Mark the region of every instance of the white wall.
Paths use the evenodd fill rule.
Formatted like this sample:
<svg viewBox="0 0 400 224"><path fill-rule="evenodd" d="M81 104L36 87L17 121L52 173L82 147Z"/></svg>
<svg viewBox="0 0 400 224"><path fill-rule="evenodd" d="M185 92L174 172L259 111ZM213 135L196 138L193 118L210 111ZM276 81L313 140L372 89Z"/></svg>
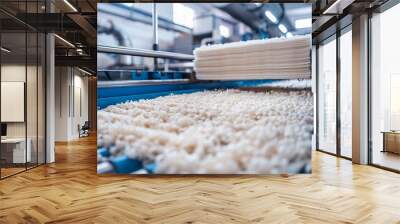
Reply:
<svg viewBox="0 0 400 224"><path fill-rule="evenodd" d="M72 96L74 100L74 108L72 108L72 112L73 118L71 121L71 125L72 129L71 132L72 138L76 138L79 137L78 126L78 125L82 126L86 120L87 122L88 120L88 78L83 76L82 77L82 73L76 74L77 69L76 71L75 69L74 82L74 93L73 91L74 96Z"/></svg>
<svg viewBox="0 0 400 224"><path fill-rule="evenodd" d="M3 108L1 111L1 122L24 122L25 118L24 119L25 104L24 106L25 100L25 82L6 82L2 81L0 89L1 89L1 108ZM36 108L36 104L35 106L34 108Z"/></svg>
<svg viewBox="0 0 400 224"><path fill-rule="evenodd" d="M24 82L25 84L25 77L26 73L25 69L26 69L25 65L11 64L7 65L2 65L1 70L1 81L4 82ZM17 133L20 133L23 137L25 132L22 132L18 131L18 126L22 126L20 124L25 122L20 122L14 123L14 122L8 124L8 128L14 136L19 134ZM32 67L28 67L28 71L32 69ZM7 108L1 108L1 110L7 110ZM21 109L24 110L24 108ZM20 137L22 136L17 136Z"/></svg>
<svg viewBox="0 0 400 224"><path fill-rule="evenodd" d="M69 71L70 71L68 67L56 67L55 70L55 141L67 141L69 138L68 132L69 133L68 119L69 115L69 90L70 80Z"/></svg>
<svg viewBox="0 0 400 224"><path fill-rule="evenodd" d="M1 66L1 81L12 81L25 82L26 68L24 63L24 65L12 64L6 64ZM25 122L9 122L11 123L7 123L7 136L10 137L25 137ZM32 67L28 67L28 71L32 69ZM5 110L8 108L1 108L1 110Z"/></svg>
<svg viewBox="0 0 400 224"><path fill-rule="evenodd" d="M56 128L55 139L57 141L70 141L79 138L78 125L83 125L85 121L88 121L88 78L81 72L78 69L70 67L56 67L56 76L55 107L55 117L56 121L55 124ZM79 106L81 105L82 112L80 113Z"/></svg>

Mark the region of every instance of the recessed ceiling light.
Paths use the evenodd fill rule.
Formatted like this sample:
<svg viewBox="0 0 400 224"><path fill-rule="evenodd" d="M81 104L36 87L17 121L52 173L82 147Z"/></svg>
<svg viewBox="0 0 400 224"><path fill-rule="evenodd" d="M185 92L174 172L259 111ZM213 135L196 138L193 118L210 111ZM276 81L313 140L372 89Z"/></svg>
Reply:
<svg viewBox="0 0 400 224"><path fill-rule="evenodd" d="M287 33L288 30L287 29L285 25L281 24L280 23L278 27L282 33Z"/></svg>
<svg viewBox="0 0 400 224"><path fill-rule="evenodd" d="M3 51L7 53L10 53L12 51L6 48L2 47L0 48L2 52Z"/></svg>
<svg viewBox="0 0 400 224"><path fill-rule="evenodd" d="M332 4L325 10L324 10L322 14L342 14L344 9L354 2L355 1L349 0L337 0L332 2L334 3Z"/></svg>
<svg viewBox="0 0 400 224"><path fill-rule="evenodd" d="M64 4L65 2L73 11L78 12L78 10L69 2L67 1L69 0L64 0Z"/></svg>
<svg viewBox="0 0 400 224"><path fill-rule="evenodd" d="M53 35L56 37L66 44L73 48L75 48L75 45L74 45L65 39L60 36L56 34Z"/></svg>
<svg viewBox="0 0 400 224"><path fill-rule="evenodd" d="M271 11L267 10L265 12L266 17L271 21L271 22L276 23L278 22L276 17L275 16Z"/></svg>
<svg viewBox="0 0 400 224"><path fill-rule="evenodd" d="M91 73L78 67L78 71L79 70L84 73L90 76L93 75Z"/></svg>

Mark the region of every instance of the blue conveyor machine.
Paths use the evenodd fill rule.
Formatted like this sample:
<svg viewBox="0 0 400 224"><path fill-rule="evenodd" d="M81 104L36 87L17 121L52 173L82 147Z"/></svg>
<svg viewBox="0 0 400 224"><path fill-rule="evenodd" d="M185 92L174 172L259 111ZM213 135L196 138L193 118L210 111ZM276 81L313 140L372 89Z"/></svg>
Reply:
<svg viewBox="0 0 400 224"><path fill-rule="evenodd" d="M129 101L134 101L142 99L152 99L157 97L175 94L193 93L198 91L218 89L227 89L232 88L251 87L256 86L261 84L280 80L255 80L233 81L202 81L180 80L156 80L139 82L125 80L127 81L116 81L98 82L97 97L98 97L97 102L98 109L102 109L108 106Z"/></svg>
<svg viewBox="0 0 400 224"><path fill-rule="evenodd" d="M150 99L173 94L184 94L207 90L253 87L262 84L281 80L246 80L224 81L212 81L196 80L194 74L190 74L179 72L161 72L163 71L150 72L137 70L125 71L117 71L103 70L98 72L98 75L117 76L122 72L128 73L129 80L109 81L98 81L97 94L97 105L99 110L108 106L130 101L134 101L144 99ZM110 152L111 148L98 148L97 152L98 156L98 173L102 174L105 173L142 174L153 173L156 168L156 164L152 163L143 163L142 161L124 156L113 157ZM114 48L98 46L98 51L103 52L125 54L148 57L162 57L187 60L193 60L193 56L167 52L154 51L138 49Z"/></svg>
<svg viewBox="0 0 400 224"><path fill-rule="evenodd" d="M218 89L224 89L256 86L265 83L272 82L278 80L257 80L235 81L203 81L181 80L167 80L137 81L133 80L131 81L121 81L99 82L98 87L98 97L97 101L98 109L103 109L108 106L129 101L134 101L144 99L150 99L173 94L180 94L191 93L199 91ZM108 148L98 148L98 154L99 161L98 168L98 173L119 173L128 174L126 173L140 174L153 173L155 168L156 164L152 163L148 164L144 164L138 160L129 158L125 156L112 158Z"/></svg>

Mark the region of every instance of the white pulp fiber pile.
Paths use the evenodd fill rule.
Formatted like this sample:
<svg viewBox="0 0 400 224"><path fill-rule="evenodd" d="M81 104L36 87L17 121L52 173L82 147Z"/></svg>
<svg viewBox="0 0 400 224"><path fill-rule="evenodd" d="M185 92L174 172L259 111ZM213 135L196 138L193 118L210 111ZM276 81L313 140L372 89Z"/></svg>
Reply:
<svg viewBox="0 0 400 224"><path fill-rule="evenodd" d="M275 87L285 89L311 89L312 87L311 79L300 79L296 80L288 80L276 81L268 83L266 83L258 85L260 87Z"/></svg>
<svg viewBox="0 0 400 224"><path fill-rule="evenodd" d="M216 90L199 92L188 94L165 96L150 100L143 100L110 106L103 110L98 111L98 147L109 147L113 156L126 155L131 158L140 159L146 163L155 161L156 165L155 173L186 174L219 174L228 173L232 174L245 173L267 174L274 173L295 173L305 166L310 168L311 152L311 136L313 128L313 99L310 91L287 91L255 92L235 90Z"/></svg>
<svg viewBox="0 0 400 224"><path fill-rule="evenodd" d="M260 40L255 40L243 42L237 42L205 46L198 48L194 50L195 59L194 64L197 79L202 80L231 80L254 79L286 79L311 78L310 59L310 49L311 39L309 35L304 36L297 36L289 38L279 38Z"/></svg>

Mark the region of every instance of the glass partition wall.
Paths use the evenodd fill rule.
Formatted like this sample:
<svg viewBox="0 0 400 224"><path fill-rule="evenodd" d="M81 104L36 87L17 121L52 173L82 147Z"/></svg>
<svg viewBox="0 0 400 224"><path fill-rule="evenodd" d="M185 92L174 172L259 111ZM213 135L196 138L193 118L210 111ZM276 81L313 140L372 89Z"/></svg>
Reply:
<svg viewBox="0 0 400 224"><path fill-rule="evenodd" d="M400 4L397 4L392 7L372 15L371 22L371 64L370 99L370 139L372 143L370 150L370 163L380 167L400 172L400 65L398 56L400 51L399 36L400 29L397 23L400 21Z"/></svg>
<svg viewBox="0 0 400 224"><path fill-rule="evenodd" d="M1 41L2 53L1 60L1 104L0 108L1 112L1 126L2 128L0 149L1 151L1 178L26 170L26 159L30 157L30 151L25 149L31 144L26 144L27 140L26 135L25 101L26 81L27 74L26 69L26 33L22 31L6 33L2 31L1 36Z"/></svg>
<svg viewBox="0 0 400 224"><path fill-rule="evenodd" d="M320 44L317 51L318 55L318 104L317 111L318 109L318 149L329 153L336 154L336 135L337 131L336 126L336 78L337 77L336 70L336 36L333 36Z"/></svg>
<svg viewBox="0 0 400 224"><path fill-rule="evenodd" d="M369 159L368 164L400 173L400 64L397 59L400 51L400 45L398 39L400 28L397 24L400 19L400 4L395 1L389 1L373 11L370 18L369 43L369 108ZM335 37L331 37L317 45L317 56L318 60L317 71L317 122L317 149L332 154L349 159L352 157L352 27L350 25L337 32Z"/></svg>
<svg viewBox="0 0 400 224"><path fill-rule="evenodd" d="M317 125L317 149L324 152L346 158L351 160L352 154L352 100L352 45L352 39L351 24L318 44L317 51Z"/></svg>
<svg viewBox="0 0 400 224"><path fill-rule="evenodd" d="M340 85L339 89L340 97L340 137L340 155L347 158L352 158L352 32L351 25L341 31L340 42L339 56L340 72Z"/></svg>
<svg viewBox="0 0 400 224"><path fill-rule="evenodd" d="M31 27L4 11L0 11L0 45L1 49L0 64L0 103L1 138L0 151L0 179L16 174L45 163L45 65L45 35ZM38 5L33 6L21 1L17 6L24 12L34 12L38 9ZM16 14L16 17L24 14Z"/></svg>

